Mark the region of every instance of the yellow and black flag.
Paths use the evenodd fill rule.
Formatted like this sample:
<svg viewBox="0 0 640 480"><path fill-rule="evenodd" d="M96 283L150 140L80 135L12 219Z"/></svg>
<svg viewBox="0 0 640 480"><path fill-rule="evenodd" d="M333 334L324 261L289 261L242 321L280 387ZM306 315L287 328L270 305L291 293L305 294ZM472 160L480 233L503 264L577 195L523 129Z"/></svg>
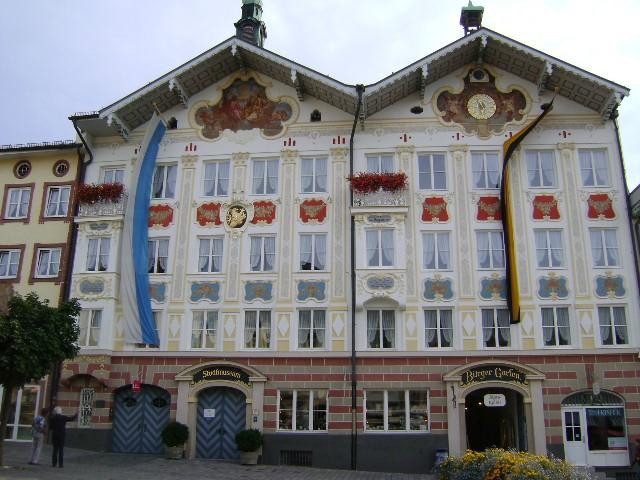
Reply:
<svg viewBox="0 0 640 480"><path fill-rule="evenodd" d="M515 247L515 237L509 177L509 160L521 142L552 109L555 96L550 102L541 106L542 112L532 121L503 144L503 165L500 194L501 201L502 219L506 264L506 275L507 301L511 318L511 323L520 323L520 310L518 276Z"/></svg>

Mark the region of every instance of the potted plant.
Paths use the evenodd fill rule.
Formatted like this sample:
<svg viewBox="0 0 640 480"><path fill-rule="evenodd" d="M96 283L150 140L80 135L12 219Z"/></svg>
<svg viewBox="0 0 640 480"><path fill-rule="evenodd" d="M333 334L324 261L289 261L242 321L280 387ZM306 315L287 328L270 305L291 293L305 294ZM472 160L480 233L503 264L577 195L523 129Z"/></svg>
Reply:
<svg viewBox="0 0 640 480"><path fill-rule="evenodd" d="M240 453L240 463L244 465L256 465L258 458L260 449L263 443L263 436L260 430L254 429L246 429L237 433L235 439L237 447Z"/></svg>
<svg viewBox="0 0 640 480"><path fill-rule="evenodd" d="M165 451L166 453L166 458L173 459L179 459L183 458L184 449L184 445L188 439L189 435L189 431L188 426L176 421L168 423L162 431L162 440L166 447Z"/></svg>
<svg viewBox="0 0 640 480"><path fill-rule="evenodd" d="M406 188L408 179L406 173L402 172L360 172L346 178L351 184L352 191L361 194L374 193L380 190L391 192L396 192Z"/></svg>
<svg viewBox="0 0 640 480"><path fill-rule="evenodd" d="M80 203L85 204L93 204L99 202L118 202L122 197L124 193L124 188L123 184L115 182L116 183L86 184L79 185L77 192L77 196Z"/></svg>

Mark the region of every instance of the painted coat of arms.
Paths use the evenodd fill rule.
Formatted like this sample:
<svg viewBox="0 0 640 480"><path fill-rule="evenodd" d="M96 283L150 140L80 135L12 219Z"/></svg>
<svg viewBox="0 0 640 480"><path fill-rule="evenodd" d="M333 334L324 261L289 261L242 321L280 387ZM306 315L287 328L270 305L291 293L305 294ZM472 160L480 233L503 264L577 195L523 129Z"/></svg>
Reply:
<svg viewBox="0 0 640 480"><path fill-rule="evenodd" d="M220 212L222 206L218 203L204 203L197 208L196 213L196 219L198 223L202 226L204 226L212 224L217 225L221 225Z"/></svg>
<svg viewBox="0 0 640 480"><path fill-rule="evenodd" d="M500 197L480 197L478 201L477 220L482 221L492 221L501 220L501 214Z"/></svg>
<svg viewBox="0 0 640 480"><path fill-rule="evenodd" d="M538 195L533 198L532 204L533 206L533 220L556 220L560 219L560 213L558 207L558 202L554 195Z"/></svg>
<svg viewBox="0 0 640 480"><path fill-rule="evenodd" d="M327 213L327 204L323 200L315 199L307 199L300 204L300 218L303 223L321 223L325 220Z"/></svg>
<svg viewBox="0 0 640 480"><path fill-rule="evenodd" d="M148 227L152 227L156 226L167 227L172 223L173 219L173 208L169 205L153 205L149 207Z"/></svg>
<svg viewBox="0 0 640 480"><path fill-rule="evenodd" d="M447 222L449 218L447 210L447 203L445 199L441 197L429 197L424 200L422 207L423 207L422 218L421 216L423 222Z"/></svg>
<svg viewBox="0 0 640 480"><path fill-rule="evenodd" d="M612 200L608 194L591 194L587 200L588 208L588 218L595 219L614 219L616 215L613 209L613 204Z"/></svg>

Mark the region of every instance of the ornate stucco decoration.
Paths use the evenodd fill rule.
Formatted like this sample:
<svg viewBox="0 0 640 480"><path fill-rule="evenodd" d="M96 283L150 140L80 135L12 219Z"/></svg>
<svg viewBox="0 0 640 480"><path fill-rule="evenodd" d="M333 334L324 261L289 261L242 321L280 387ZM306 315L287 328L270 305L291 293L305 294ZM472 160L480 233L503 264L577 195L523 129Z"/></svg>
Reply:
<svg viewBox="0 0 640 480"><path fill-rule="evenodd" d="M451 300L454 298L453 283L452 279L448 278L443 278L441 275L437 274L432 278L427 278L424 282L424 286L423 297L429 301Z"/></svg>
<svg viewBox="0 0 640 480"><path fill-rule="evenodd" d="M624 286L624 277L621 275L615 275L611 272L606 272L606 275L598 275L595 280L596 287L595 292L596 296L600 298L607 298L611 299L618 298L623 298L626 294L626 290Z"/></svg>
<svg viewBox="0 0 640 480"><path fill-rule="evenodd" d="M208 282L204 281L202 282L193 282L190 287L191 293L189 298L191 302L197 302L202 300L206 300L214 303L220 301L220 292L221 286L220 282Z"/></svg>
<svg viewBox="0 0 640 480"><path fill-rule="evenodd" d="M233 234L241 234L247 227L254 215L254 206L252 203L241 201L235 201L228 204L223 204L221 209L220 216L225 229L229 231Z"/></svg>
<svg viewBox="0 0 640 480"><path fill-rule="evenodd" d="M255 281L249 281L244 284L245 297L245 301L252 302L256 300L269 301L273 300L273 282Z"/></svg>
<svg viewBox="0 0 640 480"><path fill-rule="evenodd" d="M306 301L312 299L318 301L324 301L326 298L326 282L322 281L312 280L300 280L297 285L297 301Z"/></svg>
<svg viewBox="0 0 640 480"><path fill-rule="evenodd" d="M542 299L550 299L554 300L563 299L568 297L567 279L563 276L559 276L554 273L550 273L546 276L538 278L538 296Z"/></svg>
<svg viewBox="0 0 640 480"><path fill-rule="evenodd" d="M89 300L94 300L113 297L112 278L92 275L88 275L73 279L73 288L74 296L80 299Z"/></svg>
<svg viewBox="0 0 640 480"><path fill-rule="evenodd" d="M506 278L494 272L489 279L488 277L481 278L481 284L480 297L485 300L506 300Z"/></svg>

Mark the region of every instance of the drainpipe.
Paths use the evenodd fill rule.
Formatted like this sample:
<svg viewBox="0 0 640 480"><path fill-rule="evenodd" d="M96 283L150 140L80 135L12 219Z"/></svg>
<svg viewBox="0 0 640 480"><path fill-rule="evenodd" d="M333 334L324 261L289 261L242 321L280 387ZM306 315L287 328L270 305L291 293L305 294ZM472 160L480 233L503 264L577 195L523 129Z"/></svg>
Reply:
<svg viewBox="0 0 640 480"><path fill-rule="evenodd" d="M355 330L356 279L355 266L355 222L353 214L351 214L350 243L351 302L351 411L352 421L351 444L351 470L357 470L357 381L356 376L357 372L356 353ZM353 145L355 132L362 104L362 98L365 88L363 84L357 84L356 89L358 97L354 120L350 137L349 150L349 158L350 176L353 176ZM353 205L353 190L350 190L350 210Z"/></svg>

